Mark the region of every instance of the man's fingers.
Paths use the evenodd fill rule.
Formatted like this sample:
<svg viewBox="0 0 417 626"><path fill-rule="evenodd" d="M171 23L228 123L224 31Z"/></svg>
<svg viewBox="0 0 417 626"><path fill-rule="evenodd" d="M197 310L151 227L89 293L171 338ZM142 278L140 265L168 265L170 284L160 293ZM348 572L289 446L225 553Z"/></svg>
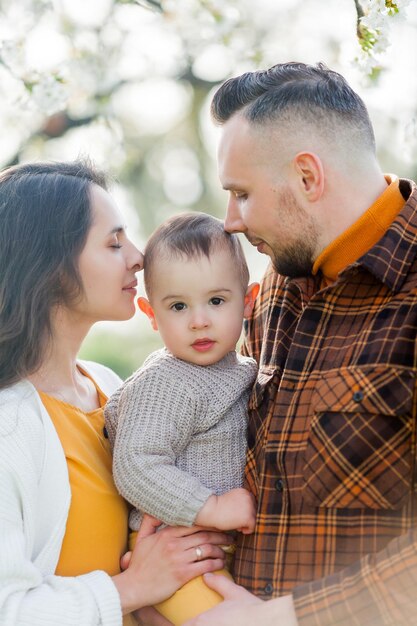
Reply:
<svg viewBox="0 0 417 626"><path fill-rule="evenodd" d="M242 533L243 534L250 534L254 532L255 528L255 524L251 525L242 527L237 529L237 531Z"/></svg>
<svg viewBox="0 0 417 626"><path fill-rule="evenodd" d="M204 575L204 580L208 587L209 587L218 593L226 600L236 600L240 598L248 593L245 589L237 585L231 580L225 576L209 573Z"/></svg>
<svg viewBox="0 0 417 626"><path fill-rule="evenodd" d="M160 614L155 608L151 607L145 607L135 612L135 616L141 620L139 623L144 626L172 626L172 622L169 621Z"/></svg>

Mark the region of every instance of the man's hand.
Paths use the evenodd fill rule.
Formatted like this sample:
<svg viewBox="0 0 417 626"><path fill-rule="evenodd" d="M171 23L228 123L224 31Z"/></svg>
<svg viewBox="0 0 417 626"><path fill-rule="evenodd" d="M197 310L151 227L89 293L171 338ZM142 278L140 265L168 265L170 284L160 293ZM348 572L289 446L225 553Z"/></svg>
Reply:
<svg viewBox="0 0 417 626"><path fill-rule="evenodd" d="M134 617L135 616L140 626L172 626L172 622L169 621L162 616L155 608L151 607L145 607L134 612Z"/></svg>
<svg viewBox="0 0 417 626"><path fill-rule="evenodd" d="M212 495L208 499L196 517L196 524L207 527L216 528L220 530L232 530L236 529L245 534L249 534L253 532L255 528L256 514L255 500L252 494L247 490L243 488L237 488L218 496Z"/></svg>
<svg viewBox="0 0 417 626"><path fill-rule="evenodd" d="M250 626L257 624L264 626L298 626L291 595L264 602L230 580L225 577L207 573L204 577L206 584L224 597L224 602L210 610L186 622L183 626L229 626L233 625Z"/></svg>

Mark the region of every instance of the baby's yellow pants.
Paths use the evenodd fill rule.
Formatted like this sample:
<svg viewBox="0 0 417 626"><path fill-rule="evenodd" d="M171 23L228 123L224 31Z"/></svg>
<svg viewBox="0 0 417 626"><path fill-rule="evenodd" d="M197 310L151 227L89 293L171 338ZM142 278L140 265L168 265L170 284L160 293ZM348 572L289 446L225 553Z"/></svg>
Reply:
<svg viewBox="0 0 417 626"><path fill-rule="evenodd" d="M162 615L176 626L180 626L188 620L213 607L223 601L223 598L216 592L208 587L205 583L201 575L187 583L182 587L168 599L154 606ZM231 579L231 575L225 568L215 573L224 575Z"/></svg>

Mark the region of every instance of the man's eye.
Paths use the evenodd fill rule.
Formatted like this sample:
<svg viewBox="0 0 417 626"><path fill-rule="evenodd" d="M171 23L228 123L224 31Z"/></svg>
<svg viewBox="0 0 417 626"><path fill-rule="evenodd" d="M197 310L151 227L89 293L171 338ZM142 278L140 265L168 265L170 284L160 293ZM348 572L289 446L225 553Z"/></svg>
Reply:
<svg viewBox="0 0 417 626"><path fill-rule="evenodd" d="M185 309L186 307L185 303L178 302L180 303L174 303L170 308L175 311L181 311Z"/></svg>
<svg viewBox="0 0 417 626"><path fill-rule="evenodd" d="M214 297L209 300L210 304L217 306L223 303L224 301L224 299L220 297Z"/></svg>

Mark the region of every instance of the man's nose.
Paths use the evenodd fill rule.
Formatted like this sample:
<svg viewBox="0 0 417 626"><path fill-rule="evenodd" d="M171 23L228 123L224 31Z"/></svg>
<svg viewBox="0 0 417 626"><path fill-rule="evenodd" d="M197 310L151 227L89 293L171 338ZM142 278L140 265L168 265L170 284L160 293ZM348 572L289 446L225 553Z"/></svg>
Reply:
<svg viewBox="0 0 417 626"><path fill-rule="evenodd" d="M244 232L245 230L235 198L231 197L228 203L226 215L224 223L224 227L226 231L230 233L239 232Z"/></svg>

